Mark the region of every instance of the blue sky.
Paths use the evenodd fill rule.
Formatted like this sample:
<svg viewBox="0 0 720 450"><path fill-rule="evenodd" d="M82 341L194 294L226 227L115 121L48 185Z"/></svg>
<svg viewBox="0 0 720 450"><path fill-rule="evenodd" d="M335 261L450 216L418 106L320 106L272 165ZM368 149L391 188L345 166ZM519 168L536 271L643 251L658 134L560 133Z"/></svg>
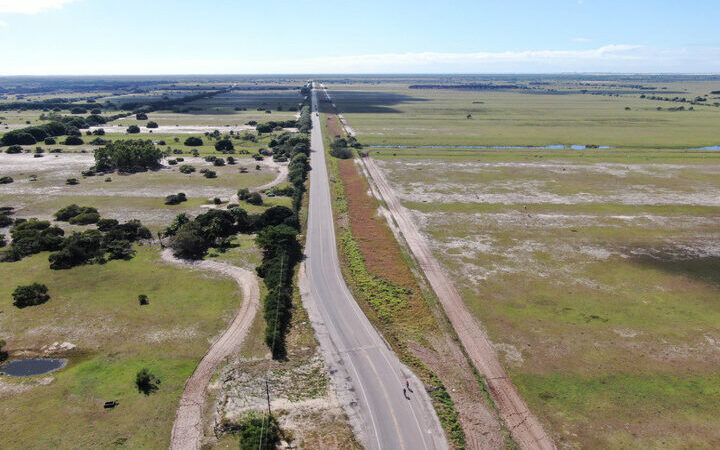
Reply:
<svg viewBox="0 0 720 450"><path fill-rule="evenodd" d="M450 0L442 1L406 0L320 1L174 0L0 0L0 75L39 74L312 73L538 73L565 72L651 72L720 73L720 33L716 32L720 14L718 0L677 1L665 0L552 0L538 1L502 0L488 1Z"/></svg>

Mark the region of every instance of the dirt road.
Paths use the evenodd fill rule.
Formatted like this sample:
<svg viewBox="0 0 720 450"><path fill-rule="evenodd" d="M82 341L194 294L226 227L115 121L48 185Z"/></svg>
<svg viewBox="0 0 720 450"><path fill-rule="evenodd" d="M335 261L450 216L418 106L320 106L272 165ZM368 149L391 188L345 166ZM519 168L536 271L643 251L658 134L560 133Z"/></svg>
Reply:
<svg viewBox="0 0 720 450"><path fill-rule="evenodd" d="M556 449L555 445L538 420L531 412L504 370L490 341L479 322L468 308L432 253L429 246L412 219L407 209L402 206L381 170L377 166L370 156L362 160L381 198L386 204L393 218L422 270L440 301L470 358L477 369L486 379L492 397L508 429L519 446L524 449Z"/></svg>
<svg viewBox="0 0 720 450"><path fill-rule="evenodd" d="M256 275L252 272L229 264L217 261L202 261L190 263L175 257L170 249L162 251L162 260L170 264L213 272L233 278L238 284L242 292L242 304L231 324L220 337L210 348L186 383L180 401L172 431L170 448L177 450L196 450L200 448L203 431L203 413L207 386L218 365L226 358L238 350L250 327L259 308L260 291Z"/></svg>

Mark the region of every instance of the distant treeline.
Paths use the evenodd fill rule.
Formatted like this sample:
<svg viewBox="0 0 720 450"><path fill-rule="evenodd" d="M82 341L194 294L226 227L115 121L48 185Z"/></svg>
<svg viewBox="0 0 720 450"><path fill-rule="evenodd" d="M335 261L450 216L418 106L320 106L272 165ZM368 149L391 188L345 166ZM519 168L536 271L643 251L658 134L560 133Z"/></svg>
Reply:
<svg viewBox="0 0 720 450"><path fill-rule="evenodd" d="M418 84L410 85L408 89L446 89L469 90L494 90L517 89L528 89L528 87L523 85L507 84L500 85L480 83L475 83L471 84Z"/></svg>

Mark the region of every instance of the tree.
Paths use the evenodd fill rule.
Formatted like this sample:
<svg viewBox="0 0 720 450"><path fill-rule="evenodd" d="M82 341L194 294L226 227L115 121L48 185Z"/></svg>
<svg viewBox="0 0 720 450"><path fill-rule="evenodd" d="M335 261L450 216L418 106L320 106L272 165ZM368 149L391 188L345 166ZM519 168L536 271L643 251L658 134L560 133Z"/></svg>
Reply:
<svg viewBox="0 0 720 450"><path fill-rule="evenodd" d="M68 223L75 225L87 225L97 223L100 219L99 213L95 212L85 212L87 213L82 213L70 219Z"/></svg>
<svg viewBox="0 0 720 450"><path fill-rule="evenodd" d="M13 305L21 309L26 307L39 305L45 303L50 300L50 296L47 294L48 289L44 284L34 283L33 284L24 286L17 286L12 295L14 300Z"/></svg>
<svg viewBox="0 0 720 450"><path fill-rule="evenodd" d="M195 172L196 170L192 165L184 164L179 167L179 171L184 174L189 174Z"/></svg>
<svg viewBox="0 0 720 450"><path fill-rule="evenodd" d="M184 142L184 145L193 147L202 146L203 142L201 138L193 136L190 136L192 137L188 137Z"/></svg>
<svg viewBox="0 0 720 450"><path fill-rule="evenodd" d="M54 213L54 217L59 221L69 221L75 217L82 214L87 213L98 213L97 209L93 207L81 207L75 204L72 204L68 206L63 208Z"/></svg>
<svg viewBox="0 0 720 450"><path fill-rule="evenodd" d="M97 171L105 171L118 170L122 172L132 172L136 171L156 168L160 166L160 162L163 156L161 150L155 147L151 140L124 140L112 142L101 148L95 150L94 153Z"/></svg>
<svg viewBox="0 0 720 450"><path fill-rule="evenodd" d="M21 146L19 145L11 145L6 149L5 153L10 154L17 154L22 153L23 150Z"/></svg>
<svg viewBox="0 0 720 450"><path fill-rule="evenodd" d="M148 120L148 118L147 114L143 113L137 113L136 116L136 120L140 121L143 120Z"/></svg>
<svg viewBox="0 0 720 450"><path fill-rule="evenodd" d="M215 143L215 149L220 152L223 153L234 153L234 145L231 140L227 139L221 139Z"/></svg>
<svg viewBox="0 0 720 450"><path fill-rule="evenodd" d="M6 344L5 340L1 339L0 340L0 362L3 362L8 359L9 354L7 354L9 353L3 349L5 348Z"/></svg>
<svg viewBox="0 0 720 450"><path fill-rule="evenodd" d="M47 145L55 145L56 143L56 139L52 137L49 137L44 139L44 143Z"/></svg>
<svg viewBox="0 0 720 450"><path fill-rule="evenodd" d="M150 129L154 129L159 128L159 127L158 123L153 121L149 121L146 125L147 128Z"/></svg>
<svg viewBox="0 0 720 450"><path fill-rule="evenodd" d="M258 206L263 204L263 200L261 195L257 192L252 192L250 194L246 200L247 203Z"/></svg>
<svg viewBox="0 0 720 450"><path fill-rule="evenodd" d="M140 133L140 128L136 125L130 125L127 129L127 133L130 134L136 134Z"/></svg>
<svg viewBox="0 0 720 450"><path fill-rule="evenodd" d="M161 383L161 380L156 376L150 372L146 367L136 373L136 386L139 392L144 394L148 396L158 390Z"/></svg>
<svg viewBox="0 0 720 450"><path fill-rule="evenodd" d="M195 220L184 224L178 229L170 244L175 256L187 259L201 259L207 250L208 246L206 239L201 226Z"/></svg>
<svg viewBox="0 0 720 450"><path fill-rule="evenodd" d="M141 306L145 306L149 304L149 301L147 295L143 294L140 294L138 297L138 301Z"/></svg>
<svg viewBox="0 0 720 450"><path fill-rule="evenodd" d="M68 136L63 143L65 145L83 145L84 143L83 139L77 136Z"/></svg>

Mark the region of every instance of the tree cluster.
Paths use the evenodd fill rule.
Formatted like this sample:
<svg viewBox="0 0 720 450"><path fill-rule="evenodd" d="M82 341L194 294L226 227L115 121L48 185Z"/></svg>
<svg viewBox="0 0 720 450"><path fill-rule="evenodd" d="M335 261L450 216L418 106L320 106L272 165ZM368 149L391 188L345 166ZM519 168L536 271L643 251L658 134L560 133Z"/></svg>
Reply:
<svg viewBox="0 0 720 450"><path fill-rule="evenodd" d="M91 115L86 118L71 116L57 116L55 120L45 124L18 129L7 132L0 139L0 146L21 145L33 145L48 138L60 136L78 136L81 134L79 130L88 128L107 121L107 119L98 115Z"/></svg>
<svg viewBox="0 0 720 450"><path fill-rule="evenodd" d="M120 140L109 143L105 146L95 150L94 153L96 163L95 168L98 171L105 172L117 170L121 172L133 172L142 171L159 167L162 156L162 151L154 146L151 140Z"/></svg>

